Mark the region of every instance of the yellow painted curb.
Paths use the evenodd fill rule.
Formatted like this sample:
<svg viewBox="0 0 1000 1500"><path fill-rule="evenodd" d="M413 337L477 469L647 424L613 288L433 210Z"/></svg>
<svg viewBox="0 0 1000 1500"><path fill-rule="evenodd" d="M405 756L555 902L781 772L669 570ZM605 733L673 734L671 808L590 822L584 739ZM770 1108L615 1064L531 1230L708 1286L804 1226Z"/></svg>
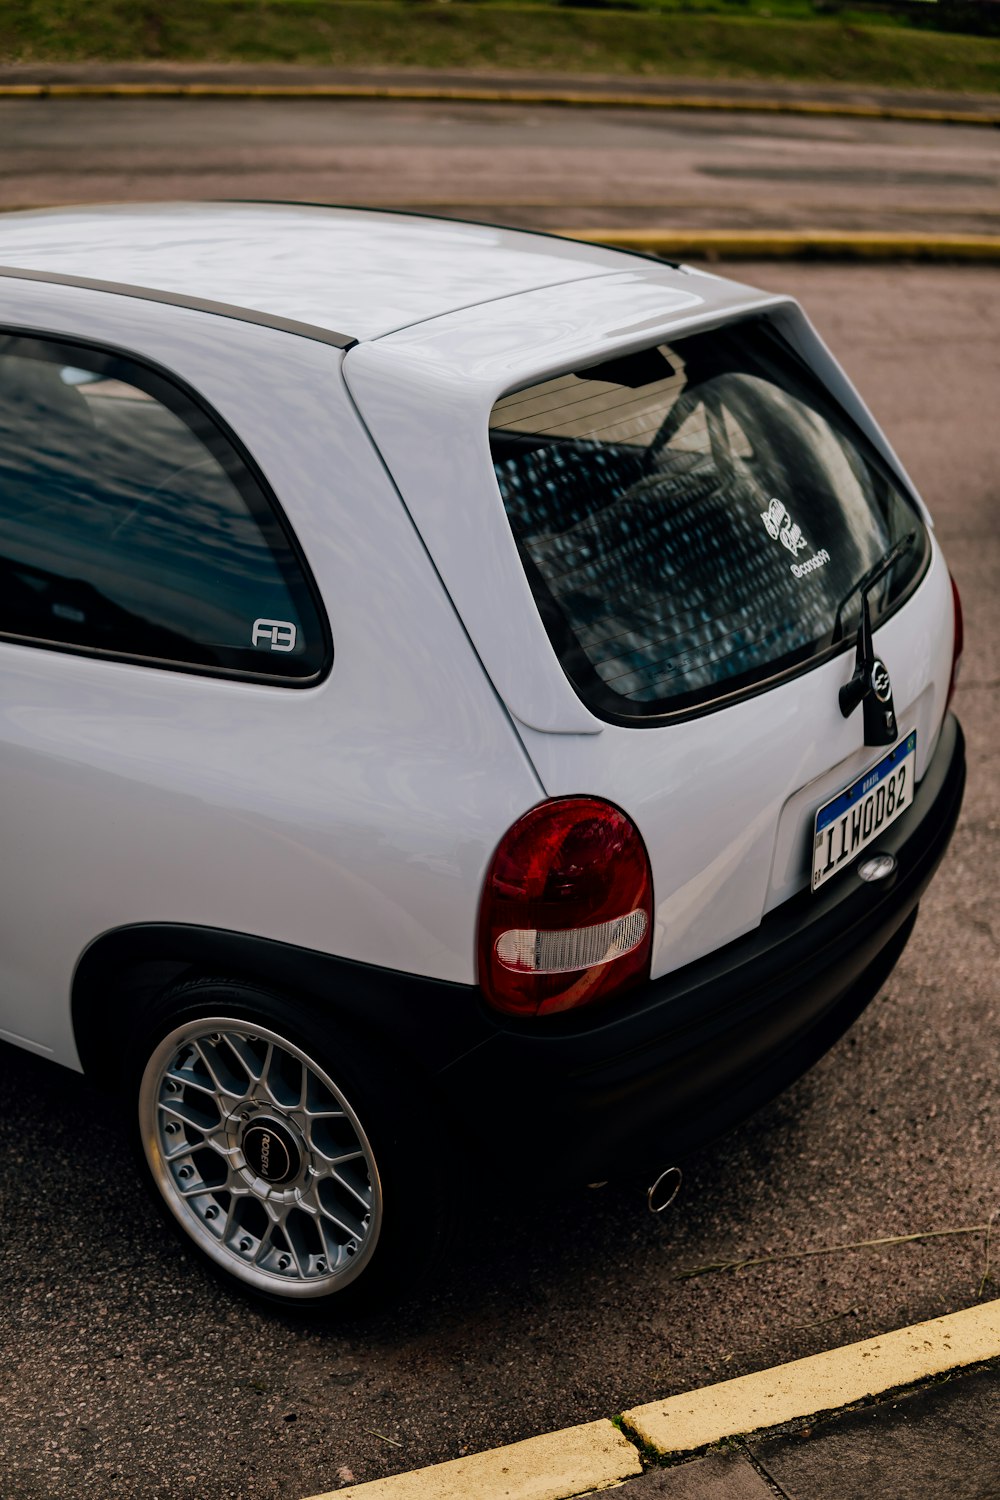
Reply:
<svg viewBox="0 0 1000 1500"><path fill-rule="evenodd" d="M744 1377L633 1409L622 1416L624 1427L663 1456L693 1452L718 1441L835 1409L978 1362L1000 1357L1000 1301L993 1302Z"/></svg>
<svg viewBox="0 0 1000 1500"><path fill-rule="evenodd" d="M998 1300L777 1367L632 1409L621 1416L624 1432L603 1419L464 1458L314 1496L308 1500L470 1500L563 1500L618 1485L643 1471L640 1457L629 1436L666 1458L689 1456L715 1443L839 1409L969 1366L1000 1358L1000 1304Z"/></svg>
<svg viewBox="0 0 1000 1500"><path fill-rule="evenodd" d="M349 84L263 84L140 81L92 83L61 82L0 85L0 98L152 98L357 99L569 105L574 107L741 112L872 119L978 126L1000 126L1000 110L958 109L816 100L703 96L521 87Z"/></svg>
<svg viewBox="0 0 1000 1500"><path fill-rule="evenodd" d="M482 1453L391 1477L344 1488L310 1500L340 1500L357 1496L361 1500L560 1500L611 1487L643 1471L637 1450L610 1421L602 1420L519 1442Z"/></svg>
<svg viewBox="0 0 1000 1500"><path fill-rule="evenodd" d="M851 259L871 261L902 260L964 261L986 263L1000 262L1000 236L968 234L807 230L800 231L678 230L643 228L566 228L550 231L569 238L623 249L674 257L709 255L722 258L802 259L806 258Z"/></svg>

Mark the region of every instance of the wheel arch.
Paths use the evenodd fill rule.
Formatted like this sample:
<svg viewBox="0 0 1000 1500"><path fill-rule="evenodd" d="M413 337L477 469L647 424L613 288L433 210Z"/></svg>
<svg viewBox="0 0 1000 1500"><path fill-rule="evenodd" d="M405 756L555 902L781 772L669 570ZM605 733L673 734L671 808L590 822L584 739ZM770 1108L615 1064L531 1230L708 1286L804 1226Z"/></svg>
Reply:
<svg viewBox="0 0 1000 1500"><path fill-rule="evenodd" d="M434 1076L495 1032L478 988L384 969L238 931L183 924L149 922L113 929L96 938L80 956L73 978L71 1004L73 1034L83 1071L98 1086L115 1093L121 1085L122 1039L131 1034L141 1012L165 990L185 978L215 976L274 991L300 1003L306 1012L317 1007L364 1037L369 1044L399 1052Z"/></svg>

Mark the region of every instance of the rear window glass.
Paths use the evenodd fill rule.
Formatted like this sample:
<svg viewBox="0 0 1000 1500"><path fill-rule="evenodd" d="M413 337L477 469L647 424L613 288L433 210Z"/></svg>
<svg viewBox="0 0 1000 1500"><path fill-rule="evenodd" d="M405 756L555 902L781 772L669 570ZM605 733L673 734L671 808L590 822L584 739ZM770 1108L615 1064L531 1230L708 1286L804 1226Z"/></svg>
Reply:
<svg viewBox="0 0 1000 1500"><path fill-rule="evenodd" d="M925 565L928 541L917 511L862 433L766 321L753 319L558 377L505 397L492 409L490 439L496 478L535 600L564 670L588 705L605 717L636 719L692 711L826 656L854 637L861 610L856 586L894 544L912 533L913 542L869 596L873 622L885 617L911 589Z"/></svg>

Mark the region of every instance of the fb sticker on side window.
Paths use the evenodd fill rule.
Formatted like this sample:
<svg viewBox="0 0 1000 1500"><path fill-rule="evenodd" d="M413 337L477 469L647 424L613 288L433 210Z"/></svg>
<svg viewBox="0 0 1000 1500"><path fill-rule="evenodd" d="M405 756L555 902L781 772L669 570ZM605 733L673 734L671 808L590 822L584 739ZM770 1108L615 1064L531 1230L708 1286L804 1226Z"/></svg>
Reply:
<svg viewBox="0 0 1000 1500"><path fill-rule="evenodd" d="M266 645L271 651L290 652L296 647L296 625L291 622L272 619L261 618L254 621L252 629L252 646Z"/></svg>

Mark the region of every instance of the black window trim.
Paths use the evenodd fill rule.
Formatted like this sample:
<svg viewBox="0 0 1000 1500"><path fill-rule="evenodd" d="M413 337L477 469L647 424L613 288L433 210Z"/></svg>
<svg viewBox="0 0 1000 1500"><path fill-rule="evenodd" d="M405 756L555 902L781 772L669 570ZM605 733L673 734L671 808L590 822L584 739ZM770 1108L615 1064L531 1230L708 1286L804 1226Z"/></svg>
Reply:
<svg viewBox="0 0 1000 1500"><path fill-rule="evenodd" d="M799 661L793 662L779 671L728 692L722 692L691 705L654 714L629 714L592 699L587 692L588 679L604 688L602 680L576 640L573 632L555 607L541 573L517 539L507 513L498 477L490 466L496 491L554 661L586 709L599 721L626 728L652 729L700 718L773 689L856 649L854 633ZM875 628L880 628L909 602L928 574L933 556L931 532L912 486L876 447L848 410L836 399L797 349L785 338L768 310L754 310L724 321L725 325L763 322L806 377L842 410L850 425L862 432L873 459L915 514L922 550L919 565L902 593L878 619ZM568 374L582 374L592 366L601 366L612 356L603 352L584 362L518 383L502 391L494 400L493 407L507 397Z"/></svg>
<svg viewBox="0 0 1000 1500"><path fill-rule="evenodd" d="M82 645L0 630L0 641L76 656L154 668L189 675L256 684L286 690L315 688L329 676L333 666L334 650L331 627L323 599L296 534L268 480L243 441L212 405L180 375L152 358L122 346L50 329L0 323L0 336L59 345L125 361L146 370L175 389L205 417L232 452L241 467L257 487L275 525L284 537L321 631L322 661L316 672L308 676L288 677L245 669L195 663Z"/></svg>

